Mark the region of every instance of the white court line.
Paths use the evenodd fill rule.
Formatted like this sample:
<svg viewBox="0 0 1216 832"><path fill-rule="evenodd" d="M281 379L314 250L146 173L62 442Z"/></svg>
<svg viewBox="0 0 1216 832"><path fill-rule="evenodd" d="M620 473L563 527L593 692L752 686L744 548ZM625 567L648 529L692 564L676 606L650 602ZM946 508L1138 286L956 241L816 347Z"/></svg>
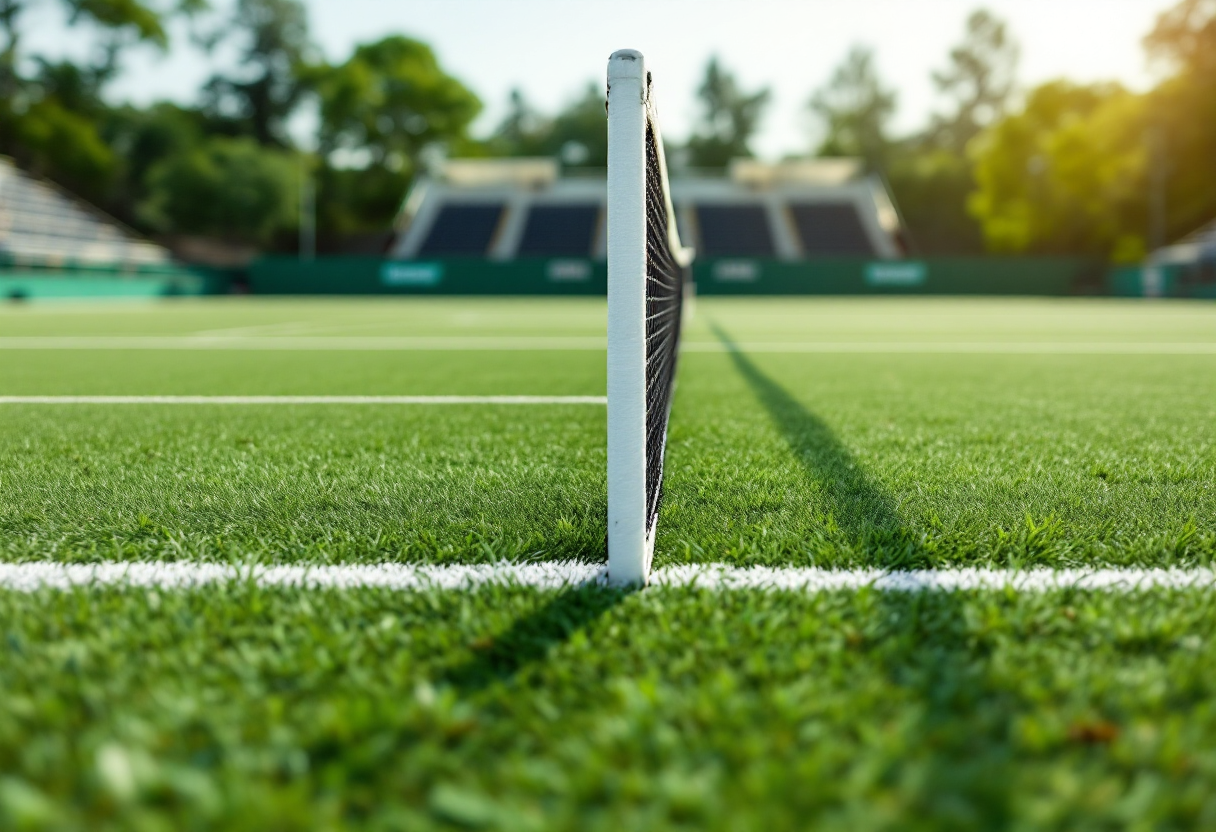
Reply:
<svg viewBox="0 0 1216 832"><path fill-rule="evenodd" d="M607 343L604 337L425 336L421 337L365 336L0 336L0 350L161 350L248 351L606 351ZM1216 355L1216 342L1022 341L869 341L742 342L732 346L709 340L685 340L680 347L683 352L720 353L734 351L753 353L872 354L1131 355Z"/></svg>
<svg viewBox="0 0 1216 832"><path fill-rule="evenodd" d="M194 336L24 336L0 337L0 350L147 350L326 351L605 351L607 345L605 337L524 336L438 336L404 337L382 336Z"/></svg>
<svg viewBox="0 0 1216 832"><path fill-rule="evenodd" d="M69 564L35 562L0 564L0 588L22 592L80 587L186 589L233 582L253 582L262 587L297 587L313 589L383 588L396 591L467 590L485 586L519 586L550 590L606 583L605 566L569 561L547 563L466 565L403 565L234 566L225 564L178 562L107 562L96 564ZM651 584L661 587L693 587L716 591L745 590L810 594L869 589L886 592L959 591L987 590L1038 593L1069 589L1114 593L1178 589L1216 590L1216 569L1130 569L1126 568L1001 570L965 568L890 572L873 569L833 570L806 568L734 567L721 564L665 567L652 574Z"/></svg>
<svg viewBox="0 0 1216 832"><path fill-rule="evenodd" d="M936 341L873 342L855 341L819 342L746 342L728 346L719 342L701 341L684 341L680 347L683 352L803 353L842 354L979 354L1042 355L1205 355L1216 354L1216 342L1140 342L966 341Z"/></svg>
<svg viewBox="0 0 1216 832"><path fill-rule="evenodd" d="M290 396L228 396L160 395L142 396L96 395L92 396L0 396L0 405L19 404L63 405L72 404L145 405L602 405L608 402L604 396Z"/></svg>

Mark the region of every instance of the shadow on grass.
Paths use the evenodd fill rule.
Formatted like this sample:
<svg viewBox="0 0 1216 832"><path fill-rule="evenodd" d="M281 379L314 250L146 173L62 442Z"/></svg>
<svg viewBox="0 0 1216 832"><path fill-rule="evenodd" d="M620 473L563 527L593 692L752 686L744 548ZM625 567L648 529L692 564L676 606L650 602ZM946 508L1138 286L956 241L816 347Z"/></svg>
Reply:
<svg viewBox="0 0 1216 832"><path fill-rule="evenodd" d="M542 598L539 607L517 619L503 632L482 637L470 644L474 657L449 667L439 678L462 694L473 694L498 682L508 682L529 665L545 660L552 651L630 597L637 590L588 585L563 590L548 598Z"/></svg>
<svg viewBox="0 0 1216 832"><path fill-rule="evenodd" d="M998 695L987 678L985 648L972 640L964 607L965 595L938 592L900 593L878 593L865 615L878 630L866 647L897 689L907 692L915 701L921 717L908 730L910 752L895 776L919 783L911 792L909 827L945 829L998 828L1009 825L1011 797L1002 776L1009 712L1004 719L985 704ZM899 516L896 501L868 476L827 424L762 371L731 339L719 325L710 324L735 366L801 465L809 485L827 502L829 536L842 536L868 566L902 570L925 565L918 536Z"/></svg>
<svg viewBox="0 0 1216 832"><path fill-rule="evenodd" d="M917 536L905 527L898 514L895 500L868 477L858 462L822 419L807 409L784 388L761 370L732 340L719 325L711 323L710 327L726 349L735 367L766 411L800 464L810 484L828 503L828 515L824 519L827 535L839 529L848 543L872 561L869 565L893 568L910 568L917 559Z"/></svg>

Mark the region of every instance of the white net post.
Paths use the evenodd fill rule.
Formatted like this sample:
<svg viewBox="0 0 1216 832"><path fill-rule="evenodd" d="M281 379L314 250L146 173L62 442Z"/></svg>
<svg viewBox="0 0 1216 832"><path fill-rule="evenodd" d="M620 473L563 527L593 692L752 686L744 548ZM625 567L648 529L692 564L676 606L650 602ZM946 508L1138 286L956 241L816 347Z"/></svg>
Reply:
<svg viewBox="0 0 1216 832"><path fill-rule="evenodd" d="M608 305L607 430L608 536L608 580L614 585L644 585L648 578L650 555L646 527L646 279L646 71L642 54L633 50L621 50L611 55L608 66L608 188L607 207Z"/></svg>

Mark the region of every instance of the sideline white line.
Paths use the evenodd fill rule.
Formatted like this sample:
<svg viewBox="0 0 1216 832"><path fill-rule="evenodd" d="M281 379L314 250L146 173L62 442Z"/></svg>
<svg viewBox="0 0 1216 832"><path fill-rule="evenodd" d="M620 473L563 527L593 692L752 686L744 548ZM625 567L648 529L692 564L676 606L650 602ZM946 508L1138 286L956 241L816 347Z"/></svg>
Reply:
<svg viewBox="0 0 1216 832"><path fill-rule="evenodd" d="M0 350L169 350L240 351L606 351L605 337L525 336L214 336L198 335L194 336L22 336L0 337ZM1216 355L1216 342L1028 341L752 341L729 346L713 340L685 340L680 347L683 352L719 353L737 351L749 353L875 354L1118 355Z"/></svg>
<svg viewBox="0 0 1216 832"><path fill-rule="evenodd" d="M606 337L526 336L440 336L406 337L384 336L197 336L22 336L0 337L0 350L125 350L354 351L606 351Z"/></svg>
<svg viewBox="0 0 1216 832"><path fill-rule="evenodd" d="M862 341L812 342L745 342L730 346L711 341L686 341L681 344L682 352L706 352L852 354L974 354L1019 355L1216 355L1216 342L1104 342L982 341L868 342Z"/></svg>
<svg viewBox="0 0 1216 832"><path fill-rule="evenodd" d="M118 396L99 395L95 396L0 396L0 405L11 404L67 405L74 404L148 405L573 405L606 405L606 397L602 396L202 396L188 395Z"/></svg>
<svg viewBox="0 0 1216 832"><path fill-rule="evenodd" d="M465 565L402 565L235 566L223 564L179 562L107 562L96 564L66 564L38 562L0 564L0 588L22 592L80 587L187 589L237 581L251 581L262 587L297 587L315 589L381 588L399 591L466 590L484 586L521 586L549 590L605 583L605 566L560 560L550 563ZM870 589L885 592L1008 590L1024 593L1037 593L1068 589L1120 593L1165 589L1216 590L1216 569L1031 569L1023 571L967 568L892 572L872 569L836 570L805 568L734 567L719 564L659 568L652 576L652 585L663 587L694 587L716 591L754 590L805 593Z"/></svg>

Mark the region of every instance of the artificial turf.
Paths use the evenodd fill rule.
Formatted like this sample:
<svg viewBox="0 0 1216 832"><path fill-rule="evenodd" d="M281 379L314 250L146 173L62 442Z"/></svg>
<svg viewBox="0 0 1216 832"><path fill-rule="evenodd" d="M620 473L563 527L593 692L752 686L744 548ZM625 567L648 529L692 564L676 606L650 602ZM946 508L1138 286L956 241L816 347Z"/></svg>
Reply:
<svg viewBox="0 0 1216 832"><path fill-rule="evenodd" d="M0 828L561 829L1183 829L1216 827L1216 683L1212 682L1216 597L1206 591L1047 595L709 592L689 589L429 592L267 590L241 584L180 592L90 589L0 596ZM887 299L701 299L688 331L673 414L656 560L837 567L1198 565L1216 554L1216 363L1216 307L1197 303ZM604 408L593 405L359 406L11 405L0 405L0 560L250 560L298 563L604 558ZM70 308L47 305L0 310L0 395L169 394L602 394L604 377L602 300L421 299L368 301L252 300ZM386 341L364 351L274 338L450 338L452 349ZM469 348L459 338L573 338L549 349ZM214 344L108 349L105 337L219 338ZM1120 354L1122 344L1185 345L1174 354ZM992 343L1038 344L1039 353L983 352ZM20 338L99 337L72 348ZM959 349L918 353L916 345L952 343ZM1090 355L1059 345L1102 345Z"/></svg>
<svg viewBox="0 0 1216 832"><path fill-rule="evenodd" d="M0 714L0 807L13 827L95 829L928 829L1204 829L1216 824L1216 601L1210 593L1004 595L773 594L656 590L628 595L597 589L551 594L502 589L468 593L268 591L240 585L201 592L87 591L0 596L2 706Z"/></svg>
<svg viewBox="0 0 1216 832"><path fill-rule="evenodd" d="M656 563L719 561L829 566L1074 565L1094 562L1175 565L1208 563L1216 553L1216 355L805 353L746 352L747 343L897 338L903 343L935 343L990 330L998 340L1062 340L1069 320L1096 343L1109 343L1122 331L1170 344L1216 330L1216 309L1201 305L1136 306L1109 302L702 300L688 336L694 350L683 355L671 426L666 493L659 529ZM1 551L8 559L193 558L482 561L523 557L601 560L604 556L604 409L588 405L300 407L5 405L0 425ZM505 350L265 348L287 332L320 331L330 309L335 322L322 339L372 332L454 337L495 308L490 300L412 302L175 303L165 310L177 333L265 332L257 349L7 349L0 370L0 394L276 394L597 395L604 390L604 353L599 347ZM603 335L602 301L506 302L499 330L535 337ZM58 335L78 317L97 330L96 313L35 311L29 317L5 312L5 330ZM147 334L164 323L136 307L123 335ZM241 327L219 327L227 309ZM251 308L271 323L258 330Z"/></svg>

